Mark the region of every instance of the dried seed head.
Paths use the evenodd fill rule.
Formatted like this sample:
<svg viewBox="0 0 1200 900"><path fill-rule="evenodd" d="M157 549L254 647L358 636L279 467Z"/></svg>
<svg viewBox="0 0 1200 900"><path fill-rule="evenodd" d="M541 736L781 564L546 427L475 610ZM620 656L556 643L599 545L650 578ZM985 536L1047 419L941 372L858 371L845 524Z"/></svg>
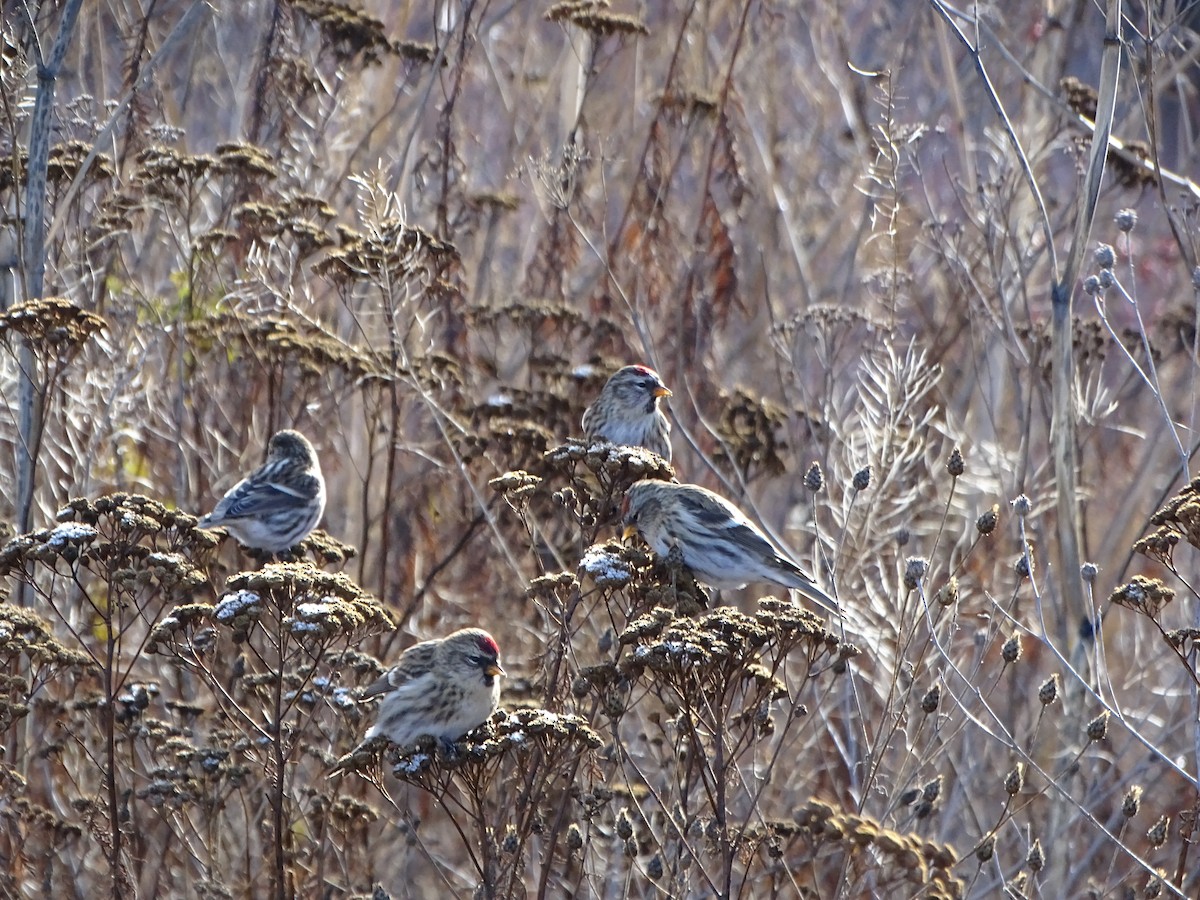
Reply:
<svg viewBox="0 0 1200 900"><path fill-rule="evenodd" d="M1143 789L1140 785L1134 784L1129 787L1125 793L1122 800L1122 814L1127 818L1131 818L1137 814L1140 808Z"/></svg>
<svg viewBox="0 0 1200 900"><path fill-rule="evenodd" d="M927 714L931 714L937 710L940 702L940 686L936 684L928 690L921 701L921 708Z"/></svg>
<svg viewBox="0 0 1200 900"><path fill-rule="evenodd" d="M647 865L647 875L652 879L656 880L662 877L664 872L662 860L660 855L657 854L650 859Z"/></svg>
<svg viewBox="0 0 1200 900"><path fill-rule="evenodd" d="M817 461L813 461L807 471L805 477L804 482L807 489L814 493L819 492L824 487L824 476L819 463Z"/></svg>
<svg viewBox="0 0 1200 900"><path fill-rule="evenodd" d="M1135 227L1137 220L1137 212L1131 208L1123 208L1116 213L1115 220L1118 228L1121 232L1128 233Z"/></svg>
<svg viewBox="0 0 1200 900"><path fill-rule="evenodd" d="M1054 673L1042 683L1039 689L1038 696L1039 700L1044 707L1055 702L1058 697L1059 692L1060 678L1058 673Z"/></svg>
<svg viewBox="0 0 1200 900"><path fill-rule="evenodd" d="M938 799L941 793L943 776L940 775L925 784L922 788L922 798L927 801L934 802Z"/></svg>
<svg viewBox="0 0 1200 900"><path fill-rule="evenodd" d="M1095 563L1085 562L1080 567L1081 576L1084 582L1091 585L1095 580L1098 573L1098 567Z"/></svg>
<svg viewBox="0 0 1200 900"><path fill-rule="evenodd" d="M915 802L920 795L920 791L916 788L910 788L902 793L900 797L900 803L904 806L908 806Z"/></svg>
<svg viewBox="0 0 1200 900"><path fill-rule="evenodd" d="M1116 278L1112 269L1102 269L1097 277L1101 290L1108 290L1116 284Z"/></svg>
<svg viewBox="0 0 1200 900"><path fill-rule="evenodd" d="M1167 837L1170 821L1169 817L1162 815L1147 832L1147 837L1152 847L1157 848L1161 846L1165 841Z"/></svg>
<svg viewBox="0 0 1200 900"><path fill-rule="evenodd" d="M867 466L857 471L854 475L852 481L853 488L857 491L861 491L865 490L869 487L871 478L871 465Z"/></svg>
<svg viewBox="0 0 1200 900"><path fill-rule="evenodd" d="M948 582L940 587L935 596L935 600L940 606L947 607L955 605L959 599L959 585L956 577L951 577Z"/></svg>
<svg viewBox="0 0 1200 900"><path fill-rule="evenodd" d="M1011 503L1014 513L1020 517L1025 517L1029 515L1031 511L1032 505L1028 496L1022 493L1015 498Z"/></svg>
<svg viewBox="0 0 1200 900"><path fill-rule="evenodd" d="M1112 268L1116 264L1115 252L1112 246L1101 242L1096 249L1094 255L1094 262L1103 270L1107 270Z"/></svg>
<svg viewBox="0 0 1200 900"><path fill-rule="evenodd" d="M896 533L896 542L897 546L902 548L908 544L911 538L911 533L907 527L900 527Z"/></svg>
<svg viewBox="0 0 1200 900"><path fill-rule="evenodd" d="M1085 293L1089 296L1094 296L1101 293L1101 289L1099 279L1094 275L1089 275L1083 280L1082 287Z"/></svg>
<svg viewBox="0 0 1200 900"><path fill-rule="evenodd" d="M1030 547L1026 544L1026 552L1017 559L1014 564L1014 571L1021 580L1030 577L1033 568L1032 551Z"/></svg>
<svg viewBox="0 0 1200 900"><path fill-rule="evenodd" d="M993 532L997 526L1000 507L999 504L993 504L990 510L986 511L977 518L976 523L976 529L982 535L987 535Z"/></svg>
<svg viewBox="0 0 1200 900"><path fill-rule="evenodd" d="M501 846L503 852L510 854L515 853L519 846L519 840L517 830L513 825L509 824L506 828L503 840Z"/></svg>
<svg viewBox="0 0 1200 900"><path fill-rule="evenodd" d="M1020 659L1022 652L1022 645L1020 633L1014 633L1005 642L1002 648L1002 657L1006 663L1014 663Z"/></svg>
<svg viewBox="0 0 1200 900"><path fill-rule="evenodd" d="M962 475L965 469L963 456L960 448L955 447L952 451L947 462L947 470L951 476L956 478Z"/></svg>
<svg viewBox="0 0 1200 900"><path fill-rule="evenodd" d="M573 852L577 852L583 847L583 839L581 829L577 823L571 823L568 827L567 832L566 843L568 851Z"/></svg>
<svg viewBox="0 0 1200 900"><path fill-rule="evenodd" d="M622 808L619 812L617 817L616 826L617 835L624 840L629 840L633 834L633 827L629 812L627 808Z"/></svg>
<svg viewBox="0 0 1200 900"><path fill-rule="evenodd" d="M1019 762L1006 774L1004 782L1004 790L1010 796L1014 796L1021 791L1024 785L1026 766L1024 762Z"/></svg>
<svg viewBox="0 0 1200 900"><path fill-rule="evenodd" d="M1096 742L1106 738L1109 718L1109 713L1106 709L1093 719L1087 724L1086 733L1089 741Z"/></svg>
<svg viewBox="0 0 1200 900"><path fill-rule="evenodd" d="M994 835L988 835L981 841L976 849L975 854L978 861L982 863L988 862L994 856L995 843L995 839Z"/></svg>
<svg viewBox="0 0 1200 900"><path fill-rule="evenodd" d="M1044 867L1045 858L1040 839L1035 839L1029 849L1026 859L1026 863L1030 869L1035 874L1039 873Z"/></svg>
<svg viewBox="0 0 1200 900"><path fill-rule="evenodd" d="M915 590L926 574L928 567L928 561L920 557L909 557L906 561L905 569L903 580L906 588L910 590Z"/></svg>

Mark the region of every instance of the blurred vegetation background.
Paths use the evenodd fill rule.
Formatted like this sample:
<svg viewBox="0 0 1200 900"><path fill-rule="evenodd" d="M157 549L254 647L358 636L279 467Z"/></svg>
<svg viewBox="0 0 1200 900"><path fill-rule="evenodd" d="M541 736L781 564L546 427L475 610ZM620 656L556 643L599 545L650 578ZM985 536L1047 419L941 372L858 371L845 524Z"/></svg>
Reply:
<svg viewBox="0 0 1200 900"><path fill-rule="evenodd" d="M1193 568L1200 532L1192 473L1199 408L1198 12L1186 1L1001 4L720 0L529 2L20 2L5 0L0 39L0 567L0 885L5 896L1151 897L1200 895L1192 843L1200 801L1200 626ZM676 476L731 497L840 598L846 622L820 622L756 587L707 599L667 578L639 548L614 545L613 507L648 463L567 443L608 374L629 361L654 366L670 388ZM387 755L330 779L372 718L347 698L411 643L470 624L494 633L508 674L500 713L461 759ZM193 527L285 426L314 441L330 488L323 530L299 559L267 565ZM262 598L255 614L229 621L215 604L236 590Z"/></svg>

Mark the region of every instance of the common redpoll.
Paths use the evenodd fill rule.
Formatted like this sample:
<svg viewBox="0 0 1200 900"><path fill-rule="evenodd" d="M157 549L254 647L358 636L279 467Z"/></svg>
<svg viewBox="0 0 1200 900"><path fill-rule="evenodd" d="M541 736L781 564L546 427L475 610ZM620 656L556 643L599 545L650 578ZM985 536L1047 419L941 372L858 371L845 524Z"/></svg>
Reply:
<svg viewBox="0 0 1200 900"><path fill-rule="evenodd" d="M434 736L445 745L486 721L498 705L500 692L499 676L506 674L500 664L498 645L491 635L479 628L465 628L442 638L421 642L405 650L397 664L362 692L361 699L383 694L377 721L366 733L367 740L381 735L398 745L411 745L421 736Z"/></svg>
<svg viewBox="0 0 1200 900"><path fill-rule="evenodd" d="M581 423L587 440L606 440L615 444L643 447L670 461L672 452L670 440L670 423L660 407L660 400L673 394L665 386L656 372L644 366L630 365L619 370L611 376L592 405L585 412Z"/></svg>
<svg viewBox="0 0 1200 900"><path fill-rule="evenodd" d="M837 614L837 603L826 594L795 564L781 556L764 535L737 507L712 491L696 485L644 480L631 485L623 499L621 513L626 538L638 532L658 557L668 560L673 550L698 581L718 589L739 588L750 582L770 582L798 590L803 596L832 613Z"/></svg>
<svg viewBox="0 0 1200 900"><path fill-rule="evenodd" d="M270 440L266 462L225 494L213 511L199 520L198 525L203 528L221 526L247 547L277 553L289 550L309 534L320 521L326 502L325 484L314 448L304 436L292 429L277 432Z"/></svg>

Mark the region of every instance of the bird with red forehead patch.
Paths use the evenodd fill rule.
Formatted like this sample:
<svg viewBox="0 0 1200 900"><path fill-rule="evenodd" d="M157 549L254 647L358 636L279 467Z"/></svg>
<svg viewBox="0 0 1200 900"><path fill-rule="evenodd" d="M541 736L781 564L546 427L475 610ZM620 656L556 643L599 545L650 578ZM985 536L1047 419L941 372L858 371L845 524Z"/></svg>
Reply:
<svg viewBox="0 0 1200 900"><path fill-rule="evenodd" d="M436 737L443 745L450 744L487 720L498 705L500 693L499 677L506 674L500 663L498 644L490 634L479 628L465 628L440 639L426 640L407 649L393 668L361 692L360 700L382 695L377 722L366 732L366 740L382 735L401 747L411 745L424 736Z"/></svg>
<svg viewBox="0 0 1200 900"><path fill-rule="evenodd" d="M589 441L604 440L615 444L642 447L670 461L672 454L670 439L671 426L659 402L672 394L655 371L640 365L630 365L622 368L611 376L596 399L584 413L582 424L585 436Z"/></svg>
<svg viewBox="0 0 1200 900"><path fill-rule="evenodd" d="M738 508L720 495L698 485L643 480L633 484L625 494L621 507L621 519L626 539L638 532L659 559L666 559L674 549L698 581L718 589L739 588L750 582L767 582L795 589L805 598L835 615L839 614L836 601L818 587L812 578L778 552L759 528Z"/></svg>

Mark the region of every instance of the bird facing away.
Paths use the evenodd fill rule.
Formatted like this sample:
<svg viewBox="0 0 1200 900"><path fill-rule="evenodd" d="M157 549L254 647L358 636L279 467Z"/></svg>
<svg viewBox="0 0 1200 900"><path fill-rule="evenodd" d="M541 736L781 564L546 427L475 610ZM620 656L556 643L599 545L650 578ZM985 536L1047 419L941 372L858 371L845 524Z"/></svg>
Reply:
<svg viewBox="0 0 1200 900"><path fill-rule="evenodd" d="M297 431L283 429L270 438L266 462L227 492L210 513L199 520L198 525L203 528L222 526L244 546L277 554L290 549L302 540L316 527L322 516L326 500L325 484L314 448L308 440Z"/></svg>
<svg viewBox="0 0 1200 900"><path fill-rule="evenodd" d="M442 638L421 642L405 650L397 664L362 692L360 700L383 694L377 721L366 733L366 740L382 735L401 747L410 745L423 736L433 736L446 745L486 721L498 706L500 691L499 677L506 674L500 664L498 645L491 635L479 628L465 628Z"/></svg>
<svg viewBox="0 0 1200 900"><path fill-rule="evenodd" d="M768 582L795 589L806 598L831 613L838 615L837 603L820 589L811 578L792 562L782 557L761 531L734 505L717 494L700 486L644 479L632 485L623 498L621 513L626 539L638 532L658 557L666 559L674 548L697 580L718 589L739 588L750 582Z"/></svg>
<svg viewBox="0 0 1200 900"><path fill-rule="evenodd" d="M644 366L632 365L621 368L611 376L592 405L585 412L581 423L587 440L605 440L619 445L640 446L657 454L670 462L672 453L670 438L671 425L660 406L661 399L672 396L656 372Z"/></svg>

